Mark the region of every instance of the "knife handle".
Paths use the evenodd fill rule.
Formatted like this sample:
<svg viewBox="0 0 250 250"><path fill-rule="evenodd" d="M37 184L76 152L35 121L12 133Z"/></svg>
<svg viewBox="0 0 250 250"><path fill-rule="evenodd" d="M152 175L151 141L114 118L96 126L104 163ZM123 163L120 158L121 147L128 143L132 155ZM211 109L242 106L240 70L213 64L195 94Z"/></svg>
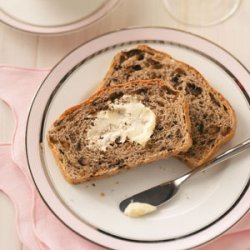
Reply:
<svg viewBox="0 0 250 250"><path fill-rule="evenodd" d="M250 138L248 138L248 139L239 144L232 148L220 154L212 159L206 163L195 169L175 180L175 184L178 186L188 179L193 175L197 173L208 169L228 159L233 157L233 156L237 155L242 152L248 148L250 148Z"/></svg>

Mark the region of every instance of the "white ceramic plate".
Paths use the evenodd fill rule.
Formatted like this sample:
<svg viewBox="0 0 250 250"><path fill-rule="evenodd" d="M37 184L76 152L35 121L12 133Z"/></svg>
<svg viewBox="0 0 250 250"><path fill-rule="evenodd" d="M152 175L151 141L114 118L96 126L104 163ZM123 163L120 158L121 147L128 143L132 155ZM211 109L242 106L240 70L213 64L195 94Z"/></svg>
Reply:
<svg viewBox="0 0 250 250"><path fill-rule="evenodd" d="M52 34L68 32L86 26L99 19L114 7L118 0L90 0L92 1L84 0L13 0L0 0L0 19L6 23L16 28L31 32L43 34Z"/></svg>
<svg viewBox="0 0 250 250"><path fill-rule="evenodd" d="M250 192L249 188L250 170L250 157L248 152L244 153L218 167L196 176L184 185L177 197L156 212L148 216L136 219L126 217L118 210L118 205L121 200L137 192L178 176L189 170L182 163L174 159L163 160L144 167L101 180L75 186L67 183L60 173L46 142L46 132L54 120L66 109L80 102L91 94L95 89L107 70L114 55L120 50L134 47L137 43L145 43L157 49L167 52L177 59L185 62L197 68L211 84L229 100L236 112L238 123L236 135L232 141L224 146L224 150L250 137L250 112L249 108L250 76L246 69L231 55L211 42L191 34L176 30L160 28L137 28L111 33L97 38L81 46L72 52L56 65L38 91L32 105L27 126L26 145L28 162L35 183L41 195L51 210L70 228L82 236L106 247L117 249L151 249L157 245L157 249L185 249L202 244L216 237L225 231L238 221L248 210L250 206ZM42 142L44 150L39 150Z"/></svg>

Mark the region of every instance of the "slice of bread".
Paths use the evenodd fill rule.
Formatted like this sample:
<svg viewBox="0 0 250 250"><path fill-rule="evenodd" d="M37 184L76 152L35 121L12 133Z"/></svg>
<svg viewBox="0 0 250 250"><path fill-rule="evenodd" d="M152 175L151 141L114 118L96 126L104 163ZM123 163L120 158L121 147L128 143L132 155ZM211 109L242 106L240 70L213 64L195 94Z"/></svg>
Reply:
<svg viewBox="0 0 250 250"><path fill-rule="evenodd" d="M171 86L160 80L140 80L133 82L119 85L106 88L99 91L82 103L67 110L53 123L47 134L48 143L65 179L71 183L76 184L96 178L112 175L124 170L129 169L160 159L187 151L190 147L192 143L190 135L190 123L188 106L183 94L174 90ZM102 132L99 134L96 128L100 114L107 114L107 112L114 112L114 105L127 104L136 99L141 107L155 117L151 133L144 144L139 143L127 137L122 141L120 136L116 134L110 142L109 140L104 148L100 147L103 142L105 136ZM141 113L133 119L137 121L141 119ZM106 126L106 135L112 126ZM137 107L133 102L132 109ZM91 132L94 139L91 143ZM121 107L119 112L123 114ZM124 113L124 116L129 114Z"/></svg>
<svg viewBox="0 0 250 250"><path fill-rule="evenodd" d="M145 45L139 45L136 48L118 53L114 58L110 68L105 76L101 86L105 87L110 86L116 86L124 82L140 79L162 79L170 82L175 89L182 92L185 96L189 104L191 125L191 135L193 142L193 146L185 153L180 154L178 157L185 162L192 168L198 167L208 161L217 151L221 145L229 141L235 133L236 127L236 118L234 110L226 99L222 95L212 88L200 73L192 67L182 62L176 60L167 54L153 49Z"/></svg>

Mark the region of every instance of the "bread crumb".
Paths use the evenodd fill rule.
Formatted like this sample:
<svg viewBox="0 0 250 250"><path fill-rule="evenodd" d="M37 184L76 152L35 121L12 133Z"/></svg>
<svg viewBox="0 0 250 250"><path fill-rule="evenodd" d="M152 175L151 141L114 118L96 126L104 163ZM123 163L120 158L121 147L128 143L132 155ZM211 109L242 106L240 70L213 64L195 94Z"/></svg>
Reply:
<svg viewBox="0 0 250 250"><path fill-rule="evenodd" d="M92 186L95 187L96 186L95 183L92 183Z"/></svg>
<svg viewBox="0 0 250 250"><path fill-rule="evenodd" d="M43 151L44 150L44 146L42 142L40 144L40 150Z"/></svg>
<svg viewBox="0 0 250 250"><path fill-rule="evenodd" d="M106 193L102 192L101 191L100 196L104 197L106 195L104 194Z"/></svg>
<svg viewBox="0 0 250 250"><path fill-rule="evenodd" d="M116 181L115 184L119 184L119 181Z"/></svg>

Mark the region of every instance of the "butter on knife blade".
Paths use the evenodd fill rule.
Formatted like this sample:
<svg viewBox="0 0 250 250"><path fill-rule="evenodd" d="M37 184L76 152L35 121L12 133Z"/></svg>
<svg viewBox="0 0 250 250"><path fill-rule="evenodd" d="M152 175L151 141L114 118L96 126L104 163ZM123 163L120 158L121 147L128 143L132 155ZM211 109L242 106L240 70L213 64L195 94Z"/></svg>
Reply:
<svg viewBox="0 0 250 250"><path fill-rule="evenodd" d="M131 202L126 208L124 211L124 214L131 217L138 217L143 216L152 212L156 210L157 208L158 207L145 203L135 202Z"/></svg>

